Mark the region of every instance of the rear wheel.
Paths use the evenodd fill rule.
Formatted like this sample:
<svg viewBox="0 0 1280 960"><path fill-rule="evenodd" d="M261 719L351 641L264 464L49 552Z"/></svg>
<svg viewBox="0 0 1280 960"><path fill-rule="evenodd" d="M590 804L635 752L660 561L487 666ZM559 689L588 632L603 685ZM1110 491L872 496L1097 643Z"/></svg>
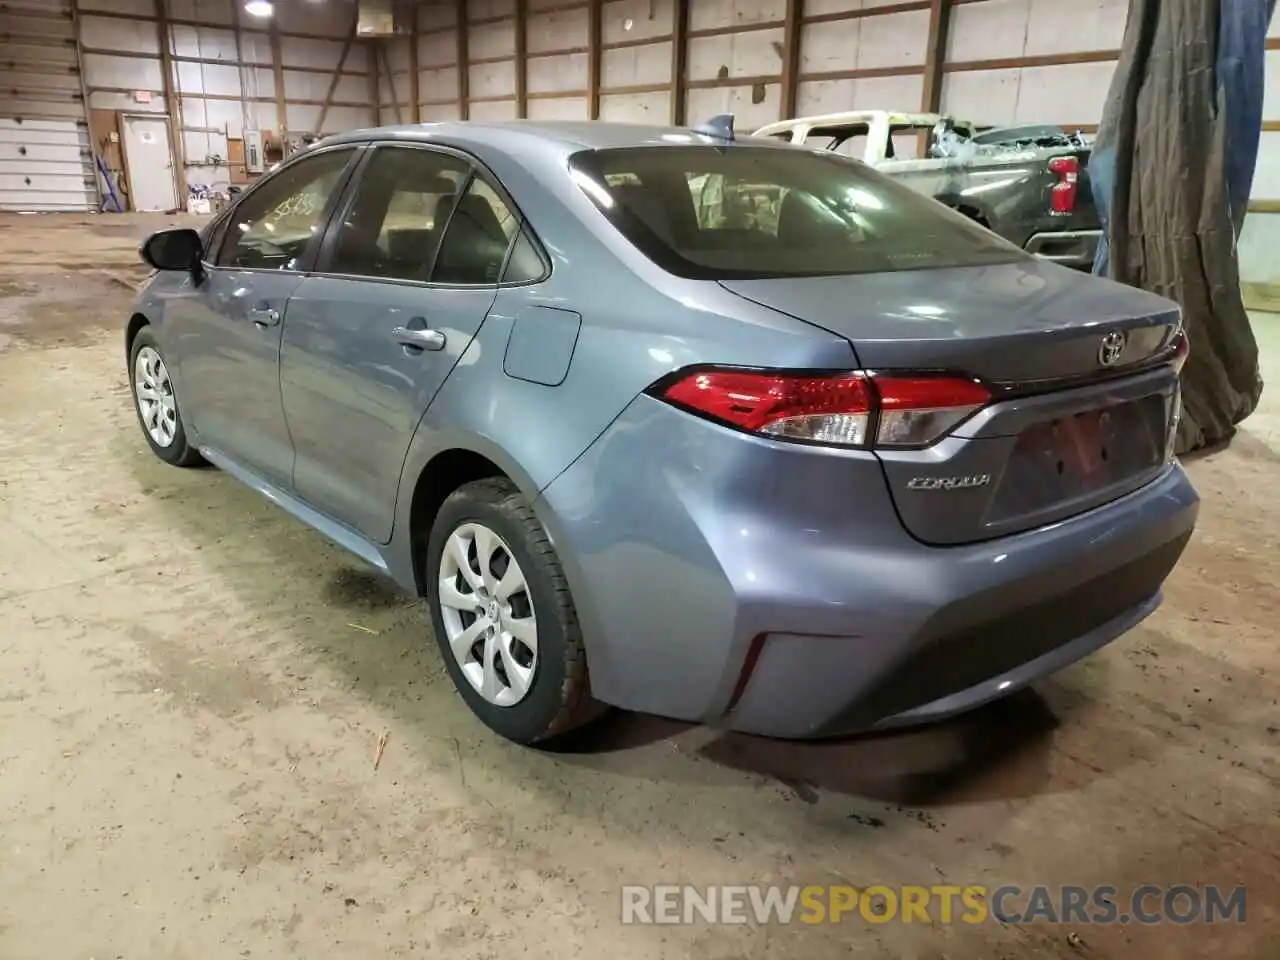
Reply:
<svg viewBox="0 0 1280 960"><path fill-rule="evenodd" d="M526 744L541 741L589 722L604 710L590 696L583 641L565 575L547 534L519 490L506 478L489 478L464 485L447 498L436 517L427 543L428 583L433 627L447 668L461 696L483 723L507 739Z"/></svg>
<svg viewBox="0 0 1280 960"><path fill-rule="evenodd" d="M189 444L178 406L173 382L154 335L149 328L144 327L135 336L130 353L130 381L138 419L148 443L155 455L171 465L186 467L202 463L203 459L195 448Z"/></svg>

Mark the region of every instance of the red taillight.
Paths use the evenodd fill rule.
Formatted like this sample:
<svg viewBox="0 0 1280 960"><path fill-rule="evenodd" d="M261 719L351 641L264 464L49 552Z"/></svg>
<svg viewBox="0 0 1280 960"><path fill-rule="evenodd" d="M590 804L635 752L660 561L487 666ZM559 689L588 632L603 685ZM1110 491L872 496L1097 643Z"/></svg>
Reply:
<svg viewBox="0 0 1280 960"><path fill-rule="evenodd" d="M1171 362L1175 372L1180 374L1189 356L1189 340L1184 329L1180 329L1175 333L1172 345L1173 350Z"/></svg>
<svg viewBox="0 0 1280 960"><path fill-rule="evenodd" d="M682 375L657 392L663 399L709 418L744 430L777 438L843 446L921 447L938 440L987 403L991 394L974 381L940 376L905 376L846 373L832 375L709 369ZM869 442L870 430L875 429L874 444Z"/></svg>
<svg viewBox="0 0 1280 960"><path fill-rule="evenodd" d="M1051 189L1051 209L1054 214L1069 214L1074 211L1077 197L1080 166L1078 158L1070 156L1053 157L1048 164L1048 169L1059 177L1059 181Z"/></svg>
<svg viewBox="0 0 1280 960"><path fill-rule="evenodd" d="M661 393L669 401L744 430L778 437L852 446L864 446L872 402L867 380L859 374L823 376L726 370L703 370L678 379Z"/></svg>

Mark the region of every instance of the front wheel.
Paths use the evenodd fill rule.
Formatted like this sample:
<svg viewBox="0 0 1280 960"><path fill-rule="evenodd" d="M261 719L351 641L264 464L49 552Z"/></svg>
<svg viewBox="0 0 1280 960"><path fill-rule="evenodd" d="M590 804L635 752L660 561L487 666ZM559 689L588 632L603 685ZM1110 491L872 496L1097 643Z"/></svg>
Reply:
<svg viewBox="0 0 1280 960"><path fill-rule="evenodd" d="M186 467L204 462L197 450L189 444L177 403L173 382L154 335L150 329L145 327L135 336L130 353L130 381L136 412L148 444L157 457L172 465Z"/></svg>
<svg viewBox="0 0 1280 960"><path fill-rule="evenodd" d="M519 743L532 744L583 725L604 711L591 697L583 641L568 585L554 548L525 498L509 480L493 477L464 485L444 500L428 538L428 587L433 627L445 664L461 696L480 720L500 735Z"/></svg>

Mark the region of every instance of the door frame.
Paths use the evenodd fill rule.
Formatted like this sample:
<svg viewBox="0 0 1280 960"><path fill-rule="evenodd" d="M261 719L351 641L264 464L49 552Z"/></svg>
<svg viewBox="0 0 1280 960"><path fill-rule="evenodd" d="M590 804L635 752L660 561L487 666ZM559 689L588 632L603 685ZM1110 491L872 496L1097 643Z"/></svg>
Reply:
<svg viewBox="0 0 1280 960"><path fill-rule="evenodd" d="M171 117L167 113L133 112L120 111L118 119L122 162L129 187L129 207L131 212L139 212L136 207L133 185L131 162L129 156L127 142L127 121L131 119L156 120L163 120L171 159L170 173L175 201L175 210L182 212L186 210L186 205L178 195L178 185L175 165L177 160L174 148L174 141Z"/></svg>

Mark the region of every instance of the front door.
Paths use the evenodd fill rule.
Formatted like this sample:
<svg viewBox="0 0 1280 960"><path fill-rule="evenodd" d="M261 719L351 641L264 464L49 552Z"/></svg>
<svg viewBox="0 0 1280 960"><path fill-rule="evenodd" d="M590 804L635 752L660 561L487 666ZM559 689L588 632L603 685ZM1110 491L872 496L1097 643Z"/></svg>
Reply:
<svg viewBox="0 0 1280 960"><path fill-rule="evenodd" d="M179 388L184 416L190 419L200 445L217 451L274 484L289 488L294 456L280 400L279 367L281 336L290 296L302 281L303 271L315 255L331 207L341 188L357 151L353 147L320 152L290 165L248 194L232 213L219 250L206 253L205 275L200 284L190 280L184 295L174 298L165 310L169 338L177 345Z"/></svg>
<svg viewBox="0 0 1280 960"><path fill-rule="evenodd" d="M140 212L166 212L178 209L168 117L134 116L121 117L132 210Z"/></svg>
<svg viewBox="0 0 1280 960"><path fill-rule="evenodd" d="M482 180L468 180L471 164L456 155L424 148L383 145L369 157L343 215L335 220L315 275L305 280L291 297L281 356L281 390L296 455L293 484L299 497L377 543L390 540L399 479L409 444L427 406L479 329L494 300L507 249L519 223L505 202Z"/></svg>

